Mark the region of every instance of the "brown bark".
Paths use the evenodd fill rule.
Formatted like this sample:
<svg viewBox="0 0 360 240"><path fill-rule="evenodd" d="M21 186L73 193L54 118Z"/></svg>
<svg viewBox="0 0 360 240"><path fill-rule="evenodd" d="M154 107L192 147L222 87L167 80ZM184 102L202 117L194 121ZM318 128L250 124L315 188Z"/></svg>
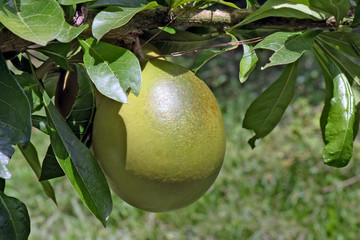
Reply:
<svg viewBox="0 0 360 240"><path fill-rule="evenodd" d="M217 10L210 10L188 9L184 10L180 9L168 14L167 9L162 7L144 11L137 14L125 25L109 32L103 37L113 39L122 40L126 43L133 40L141 34L143 29L150 29L167 25L172 26L197 26L214 27L220 30L223 30L239 23L247 16L254 11L251 9ZM281 29L294 31L303 30L309 28L328 28L333 27L324 21L316 21L300 19L278 18L267 18L242 26L242 29L254 30L255 29L265 31L272 31ZM0 33L0 46L1 52L14 51L22 52L32 43L21 38L15 35L5 28ZM90 27L81 34L87 37L91 36L91 23L97 13L89 12L87 22Z"/></svg>

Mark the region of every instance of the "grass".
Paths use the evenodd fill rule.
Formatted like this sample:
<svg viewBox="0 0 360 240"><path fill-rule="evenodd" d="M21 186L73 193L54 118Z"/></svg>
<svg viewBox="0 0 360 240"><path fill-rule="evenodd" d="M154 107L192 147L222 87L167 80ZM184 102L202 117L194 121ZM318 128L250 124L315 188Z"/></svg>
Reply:
<svg viewBox="0 0 360 240"><path fill-rule="evenodd" d="M280 239L360 239L360 182L344 187L340 187L345 180L360 174L360 146L358 140L354 147L354 158L348 166L342 169L329 168L322 163L321 151L323 146L318 121L322 106L312 106L307 98L296 98L286 113L280 125L266 138L256 143L257 147L253 151L246 142L253 135L240 127L247 106L255 96L246 87L242 89L236 81L233 86L216 93L223 111L227 132L227 150L223 168L213 187L197 202L186 208L171 213L149 213L130 207L113 194L114 208L105 229L89 212L79 199L66 178L54 179L52 183L55 189L58 202L58 207L46 197L31 170L18 150L8 166L14 177L7 181L6 194L17 197L27 205L31 220L30 240L45 239L49 240L62 239L152 239L156 240L167 239L225 239ZM40 157L44 155L48 144L47 138L39 132L34 132L32 140L38 148ZM332 186L329 191L324 191L328 186Z"/></svg>

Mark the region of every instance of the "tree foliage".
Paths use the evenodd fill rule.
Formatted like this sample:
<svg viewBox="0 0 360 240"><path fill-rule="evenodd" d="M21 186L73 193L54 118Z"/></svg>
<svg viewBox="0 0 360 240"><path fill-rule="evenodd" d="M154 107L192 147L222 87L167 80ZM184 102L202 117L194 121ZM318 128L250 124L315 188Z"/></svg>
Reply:
<svg viewBox="0 0 360 240"><path fill-rule="evenodd" d="M142 79L140 62L145 58L141 47L150 43L158 48L162 57L182 55L192 51L198 53L191 68L195 72L213 58L242 46L244 55L239 63L239 81L245 82L258 63L257 51L264 49L274 51L263 69L280 65L285 65L281 76L253 101L246 113L242 126L256 133L248 142L253 148L257 139L266 137L278 124L291 101L296 90L297 63L306 51L313 52L322 70L326 88L326 94L320 122L324 143L323 156L325 164L336 167L346 167L352 156L352 145L358 131L359 121L359 100L358 96L360 69L358 64L360 57L360 37L357 31L360 21L360 8L356 1L342 0L268 0L261 6L255 1L246 0L247 7L242 9L230 1L212 0L160 0L156 1L140 0L135 1L119 0L0 0L0 84L0 176L3 187L0 193L2 213L11 223L0 221L0 238L26 239L29 233L29 219L26 208L19 200L4 195L4 181L12 176L6 167L14 151L13 145L17 145L40 181L46 194L56 202L54 190L48 180L65 174L86 206L104 225L111 212L112 204L109 188L104 175L89 148L91 144L91 127L95 109L95 89L113 100L126 103L128 94L139 94ZM44 159L40 161L35 147L30 140L32 126L49 135L51 144Z"/></svg>

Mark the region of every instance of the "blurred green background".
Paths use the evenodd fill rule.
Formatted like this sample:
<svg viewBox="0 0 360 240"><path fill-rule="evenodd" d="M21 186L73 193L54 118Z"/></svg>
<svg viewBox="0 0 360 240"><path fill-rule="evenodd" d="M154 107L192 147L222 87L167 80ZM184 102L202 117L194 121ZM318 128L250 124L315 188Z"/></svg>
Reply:
<svg viewBox="0 0 360 240"><path fill-rule="evenodd" d="M360 239L360 166L359 140L355 142L353 159L349 165L342 169L331 168L322 163L322 153L323 144L319 127L319 119L322 108L324 92L323 80L313 57L309 53L301 60L297 82L297 93L281 122L270 135L257 143L257 147L253 151L246 142L253 134L242 128L243 116L250 103L270 84L279 76L283 67L274 67L261 72L260 67L265 64L269 52L259 53L260 63L248 80L242 85L238 80L238 73L241 50L236 50L220 56L210 62L199 72L199 76L209 84L217 98L222 109L227 131L227 150L223 168L215 184L200 200L188 207L174 212L155 214L135 209L113 195L114 207L106 228L90 213L80 200L66 178L52 180L58 202L58 207L46 196L32 171L18 150L8 166L13 176L7 183L5 191L7 195L17 197L27 205L31 220L31 240L41 239L133 239L137 240L148 239L160 240L165 239L221 239L225 240L250 239L346 239ZM41 132L34 131L32 141L37 146L41 160L44 156L49 140ZM191 56L174 59L185 66L191 63Z"/></svg>

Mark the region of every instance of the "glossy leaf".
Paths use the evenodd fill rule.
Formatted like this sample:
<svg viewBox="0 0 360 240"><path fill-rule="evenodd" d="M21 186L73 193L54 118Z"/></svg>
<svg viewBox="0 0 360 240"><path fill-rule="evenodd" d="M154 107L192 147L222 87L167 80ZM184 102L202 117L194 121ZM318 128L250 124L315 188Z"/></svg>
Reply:
<svg viewBox="0 0 360 240"><path fill-rule="evenodd" d="M17 199L6 195L2 192L0 192L0 239L7 240L27 240L29 236L30 232L30 220L28 212L26 207L24 203Z"/></svg>
<svg viewBox="0 0 360 240"><path fill-rule="evenodd" d="M42 164L41 173L39 179L41 181L48 180L64 176L65 174L58 162L55 155L51 145L49 145L44 159Z"/></svg>
<svg viewBox="0 0 360 240"><path fill-rule="evenodd" d="M333 82L333 96L331 100L327 123L325 127L325 137L326 145L323 151L324 162L330 166L341 167L346 166L352 157L353 147L353 130L355 119L355 103L353 94L348 80L345 75L337 65L331 61L329 61L328 70L331 73Z"/></svg>
<svg viewBox="0 0 360 240"><path fill-rule="evenodd" d="M46 45L46 43L56 38L56 37L61 30L64 23L63 11L56 0L0 0L0 22L12 32L22 38L40 45Z"/></svg>
<svg viewBox="0 0 360 240"><path fill-rule="evenodd" d="M255 132L255 136L251 138L248 142L253 149L255 146L255 141L260 138L262 138L269 134L275 127L281 119L286 109L294 96L297 73L297 62L295 62L286 66L286 67L280 77L271 85L257 98L253 101L247 110L243 122L243 127Z"/></svg>
<svg viewBox="0 0 360 240"><path fill-rule="evenodd" d="M272 50L274 53L270 58L270 63L267 63L262 69L272 66L292 63L298 60L306 50L311 50L315 37L323 30L309 30L304 32L277 32L267 37L262 41L255 46L255 49L259 49L259 48Z"/></svg>
<svg viewBox="0 0 360 240"><path fill-rule="evenodd" d="M14 152L12 145L16 145L19 141L25 146L29 143L31 132L31 111L29 102L24 92L13 76L11 75L3 58L0 53L0 127L0 178L9 179L11 175L6 166Z"/></svg>
<svg viewBox="0 0 360 240"><path fill-rule="evenodd" d="M99 40L108 32L113 29L118 28L124 25L137 13L144 10L153 8L159 5L154 1L149 3L145 6L140 7L130 8L116 6L112 6L108 7L96 15L93 21L92 26L92 32L94 37Z"/></svg>
<svg viewBox="0 0 360 240"><path fill-rule="evenodd" d="M55 107L45 92L43 98L43 99L49 124L49 130L50 140L56 157L60 165L73 186L82 200L94 215L105 225L112 208L112 202L109 188L105 177L98 163L90 151L74 134L61 115Z"/></svg>
<svg viewBox="0 0 360 240"><path fill-rule="evenodd" d="M56 37L56 38L59 42L66 43L70 42L83 32L83 31L89 27L88 23L78 27L76 27L71 25L66 22L65 22L60 32Z"/></svg>
<svg viewBox="0 0 360 240"><path fill-rule="evenodd" d="M39 84L34 81L29 73L24 72L20 75L14 75L14 76L16 80L22 88L27 97L31 107L31 112L39 111L42 107L42 94L38 85Z"/></svg>
<svg viewBox="0 0 360 240"><path fill-rule="evenodd" d="M244 44L243 47L243 54L242 58L240 62L239 77L240 82L242 83L246 81L250 74L254 69L256 66L257 61L258 63L258 58L254 49L251 45L247 44Z"/></svg>
<svg viewBox="0 0 360 240"><path fill-rule="evenodd" d="M71 71L72 69L69 65L67 61L67 58L72 49L72 47L70 43L51 43L47 45L47 46L35 49L38 51L49 57L62 68Z"/></svg>
<svg viewBox="0 0 360 240"><path fill-rule="evenodd" d="M80 43L84 52L83 60L88 74L98 90L104 95L116 101L127 103L127 95L126 91L130 88L135 95L138 95L140 90L142 77L141 74L141 68L137 57L129 50L106 43L102 42L96 42L96 40L91 38L85 41L81 40Z"/></svg>
<svg viewBox="0 0 360 240"><path fill-rule="evenodd" d="M301 4L292 2L285 0L268 0L258 9L245 18L243 21L233 27L234 28L254 22L254 21L268 17L285 17L289 18L310 19L317 21L326 19L327 15L323 12L308 6Z"/></svg>
<svg viewBox="0 0 360 240"><path fill-rule="evenodd" d="M83 141L85 136L90 132L92 120L95 112L95 91L91 82L87 74L82 66L76 64L77 75L77 79L79 86L79 90L78 95L76 99L70 114L67 119L67 123L78 138Z"/></svg>
<svg viewBox="0 0 360 240"><path fill-rule="evenodd" d="M36 149L32 143L30 141L30 143L25 149L21 144L17 144L21 152L36 175L38 179L39 179L41 172L41 167L40 163ZM40 182L47 196L50 198L57 204L54 190L51 185L49 181L44 181Z"/></svg>

